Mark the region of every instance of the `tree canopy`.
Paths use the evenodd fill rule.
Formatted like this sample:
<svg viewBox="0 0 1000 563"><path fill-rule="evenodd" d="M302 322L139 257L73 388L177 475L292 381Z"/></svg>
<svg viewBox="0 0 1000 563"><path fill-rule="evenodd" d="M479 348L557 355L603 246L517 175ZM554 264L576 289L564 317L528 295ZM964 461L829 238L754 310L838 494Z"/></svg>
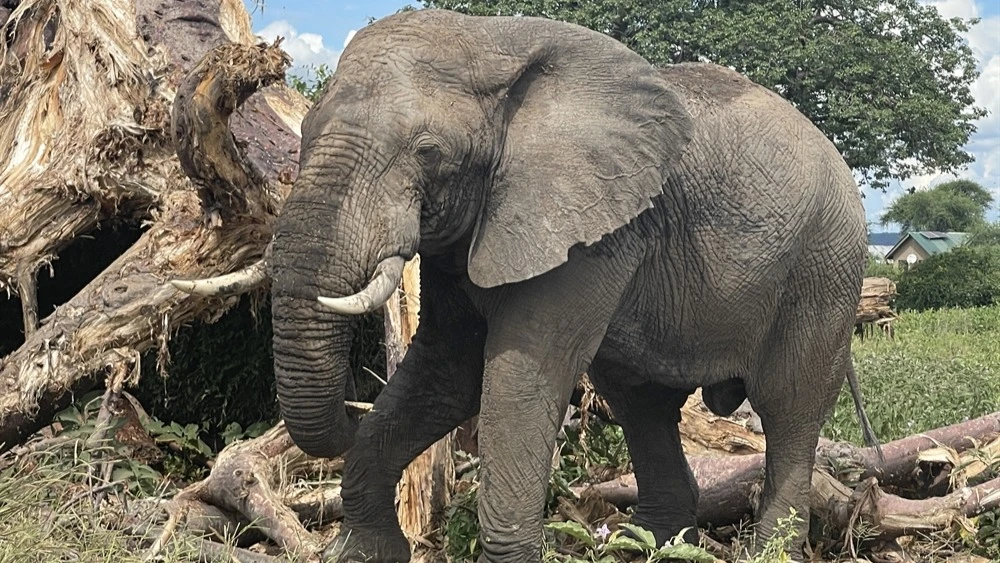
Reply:
<svg viewBox="0 0 1000 563"><path fill-rule="evenodd" d="M818 126L836 145L848 163L871 186L884 189L889 181L932 171L956 171L974 159L962 148L975 130L974 121L986 114L976 103L969 87L978 78L975 56L960 34L977 22L942 18L937 10L916 0L423 0L423 5L479 15L534 15L576 23L612 36L655 64L703 60L730 66L786 98Z"/></svg>
<svg viewBox="0 0 1000 563"><path fill-rule="evenodd" d="M952 231L968 231L980 228L985 224L985 211L994 203L991 193L977 183L969 180L956 180L939 185L927 190L914 191L904 194L891 204L880 217L882 224L898 223L904 231L917 230Z"/></svg>

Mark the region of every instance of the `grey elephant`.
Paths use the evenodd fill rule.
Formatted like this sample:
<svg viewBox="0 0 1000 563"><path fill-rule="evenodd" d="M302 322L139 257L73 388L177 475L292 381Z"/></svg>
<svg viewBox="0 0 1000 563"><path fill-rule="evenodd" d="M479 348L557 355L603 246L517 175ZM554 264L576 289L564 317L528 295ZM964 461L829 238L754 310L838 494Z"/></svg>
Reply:
<svg viewBox="0 0 1000 563"><path fill-rule="evenodd" d="M852 368L850 342L866 257L865 218L857 185L836 148L813 124L780 97L725 68L711 64L683 64L659 69L611 38L579 26L531 17L473 17L434 9L391 15L360 31L345 50L330 84L303 121L300 173L278 219L267 263L220 279L175 283L189 292L210 293L271 280L274 362L281 413L296 444L313 456L346 456L343 482L344 530L324 554L330 561L406 562L411 555L394 510L394 487L410 460L466 419L480 414L481 482L478 504L483 562L539 562L543 511L555 438L579 373L587 372L624 430L638 483L639 501L633 519L663 541L696 524L697 488L682 451L678 430L681 405L698 386L711 410L728 415L748 397L767 434L766 475L756 523L756 538L766 541L791 508L806 516L817 436ZM404 262L421 253L422 300L420 329L395 375L360 422L344 408L354 316L378 309L399 283Z"/></svg>

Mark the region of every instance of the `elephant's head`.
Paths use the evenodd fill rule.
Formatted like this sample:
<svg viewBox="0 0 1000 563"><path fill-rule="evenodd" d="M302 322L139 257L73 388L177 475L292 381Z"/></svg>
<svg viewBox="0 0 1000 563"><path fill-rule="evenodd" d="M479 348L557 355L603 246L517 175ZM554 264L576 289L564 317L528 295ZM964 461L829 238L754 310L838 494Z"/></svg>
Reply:
<svg viewBox="0 0 1000 563"><path fill-rule="evenodd" d="M352 444L354 425L343 406L352 331L351 316L380 307L399 282L403 261L415 255L454 253L466 259L470 281L484 288L525 280L563 264L572 245L592 243L639 215L661 191L667 169L676 162L690 135L689 117L678 99L652 65L611 38L577 26L537 18L473 17L437 10L423 10L386 17L359 32L343 53L333 79L303 121L300 173L278 220L269 266L272 288L275 366L281 409L291 436L306 453L325 456L339 455Z"/></svg>

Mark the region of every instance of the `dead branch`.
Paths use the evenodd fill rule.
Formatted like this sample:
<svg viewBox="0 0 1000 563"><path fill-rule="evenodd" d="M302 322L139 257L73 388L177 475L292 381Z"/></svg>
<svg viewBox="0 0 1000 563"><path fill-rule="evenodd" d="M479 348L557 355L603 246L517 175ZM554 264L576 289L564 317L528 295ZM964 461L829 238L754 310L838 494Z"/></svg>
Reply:
<svg viewBox="0 0 1000 563"><path fill-rule="evenodd" d="M172 116L172 133L181 167L198 187L201 201L209 213L221 211L224 216L236 214L251 217L267 217L275 214L280 194L271 191L260 171L246 160L229 131L228 122L233 112L261 87L283 80L285 71L292 61L279 47L280 39L271 46L259 45L249 48L239 44L222 45L210 51L186 77L176 96Z"/></svg>
<svg viewBox="0 0 1000 563"><path fill-rule="evenodd" d="M812 512L823 519L824 523L839 535L852 530L857 523L866 524L866 528L875 530L880 539L894 538L906 535L925 534L946 529L962 519L973 517L986 511L1000 507L1000 477L973 487L964 487L943 496L923 499L907 499L882 491L876 478L869 478L853 490L847 487L825 472L816 470L813 475Z"/></svg>
<svg viewBox="0 0 1000 563"><path fill-rule="evenodd" d="M289 552L314 553L318 548L317 541L301 524L296 514L286 505L278 494L280 465L285 462L291 463L307 456L294 446L283 425L279 424L257 439L232 444L221 452L208 478L181 491L167 505L170 518L161 536L150 551L150 558L165 546L179 523L185 522L192 533L245 531L249 524ZM195 510L200 517L195 519L188 518Z"/></svg>

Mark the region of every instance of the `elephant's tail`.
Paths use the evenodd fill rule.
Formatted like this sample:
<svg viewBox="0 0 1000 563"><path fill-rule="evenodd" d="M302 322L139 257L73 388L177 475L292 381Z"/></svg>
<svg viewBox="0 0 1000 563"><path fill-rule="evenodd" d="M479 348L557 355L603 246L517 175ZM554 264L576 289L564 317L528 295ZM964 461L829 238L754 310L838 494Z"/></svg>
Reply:
<svg viewBox="0 0 1000 563"><path fill-rule="evenodd" d="M856 410L862 430L864 441L866 446L875 448L881 465L885 460L881 445L872 427L865 408L860 387L851 358L847 359L847 379Z"/></svg>

